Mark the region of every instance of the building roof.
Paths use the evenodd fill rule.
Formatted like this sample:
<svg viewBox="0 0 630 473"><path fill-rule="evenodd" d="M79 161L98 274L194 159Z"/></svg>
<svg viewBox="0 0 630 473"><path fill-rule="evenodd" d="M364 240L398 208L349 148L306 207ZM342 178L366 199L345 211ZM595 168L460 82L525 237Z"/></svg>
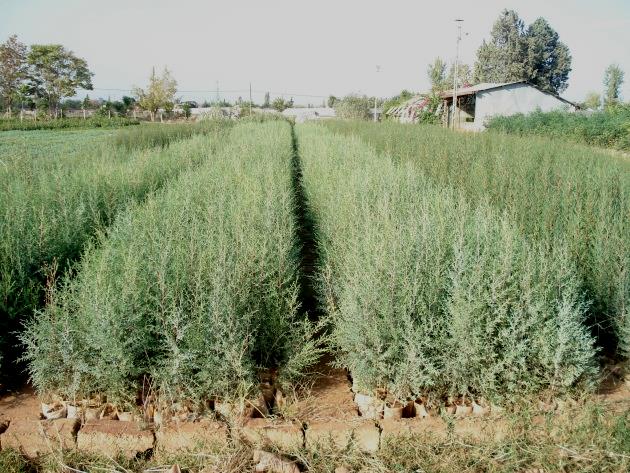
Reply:
<svg viewBox="0 0 630 473"><path fill-rule="evenodd" d="M490 90L500 88L509 85L517 84L527 82L524 80L519 81L510 82L502 83L480 83L473 86L458 88L457 91L457 96L471 95L477 92ZM453 89L441 92L440 96L444 98L453 97Z"/></svg>
<svg viewBox="0 0 630 473"><path fill-rule="evenodd" d="M480 83L473 86L457 89L457 97L475 94L478 92L486 91L496 89L515 84L525 84L531 87L535 88L544 93L552 96L563 102L564 102L576 108L580 108L578 104L572 102L558 95L544 90L526 80L517 81L502 83ZM452 98L453 94L453 89L443 92L439 95L445 99Z"/></svg>

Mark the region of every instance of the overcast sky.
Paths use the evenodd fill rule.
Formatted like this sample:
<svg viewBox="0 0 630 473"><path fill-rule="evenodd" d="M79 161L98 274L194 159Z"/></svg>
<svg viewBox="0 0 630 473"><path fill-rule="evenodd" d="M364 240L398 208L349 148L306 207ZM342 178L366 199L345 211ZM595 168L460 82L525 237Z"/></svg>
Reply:
<svg viewBox="0 0 630 473"><path fill-rule="evenodd" d="M527 24L541 16L545 17L571 50L573 67L565 97L580 101L590 90L601 91L603 73L609 63L618 63L627 73L622 95L630 100L630 0L508 0L446 1L392 0L371 2L356 0L228 0L0 0L0 42L15 33L25 43L60 43L86 59L95 75L93 97L118 97L126 92L102 89L129 89L134 85L144 85L153 66L169 66L178 82L181 97L193 99L214 98L217 80L223 96L247 98L250 80L254 90L294 96L297 103L322 103L320 98L299 97L298 94L319 96L342 95L353 92L390 97L404 88L419 91L427 88L426 67L437 55L452 62L455 55L455 18L465 19L463 30L468 33L461 41L461 58L473 65L476 51L503 8L515 9ZM262 93L254 92L254 100L262 100ZM376 73L376 64L381 65L381 72Z"/></svg>

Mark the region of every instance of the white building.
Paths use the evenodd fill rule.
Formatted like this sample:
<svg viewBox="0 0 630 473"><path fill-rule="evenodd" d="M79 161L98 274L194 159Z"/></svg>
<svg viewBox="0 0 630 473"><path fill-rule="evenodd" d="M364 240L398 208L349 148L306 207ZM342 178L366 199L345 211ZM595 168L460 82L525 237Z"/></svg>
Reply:
<svg viewBox="0 0 630 473"><path fill-rule="evenodd" d="M457 90L456 96L455 119L455 128L475 131L484 129L488 119L494 116L508 116L521 113L526 114L539 110L544 112L556 110L575 111L579 106L556 95L544 91L525 81L507 83L483 83ZM452 126L452 114L453 90L441 94L445 111L443 124Z"/></svg>

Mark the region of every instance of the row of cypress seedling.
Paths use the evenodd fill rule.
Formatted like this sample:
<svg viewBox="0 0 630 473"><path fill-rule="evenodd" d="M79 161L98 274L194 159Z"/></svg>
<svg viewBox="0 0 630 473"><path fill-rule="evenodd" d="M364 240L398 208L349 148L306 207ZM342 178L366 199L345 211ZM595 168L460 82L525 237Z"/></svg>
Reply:
<svg viewBox="0 0 630 473"><path fill-rule="evenodd" d="M113 138L93 131L7 133L2 137L5 144L0 150L0 185L3 190L0 196L0 328L0 355L10 354L2 365L2 372L7 375L15 370L11 359L21 351L12 334L44 301L46 285L51 285L56 275L64 273L99 232L105 232L117 215L133 202L140 201L184 170L198 165L223 142L221 138L230 126L230 122L213 122L205 125L203 130L209 137L202 147L200 140L175 143L167 150L148 147L143 127L114 132ZM172 131L163 127L152 130L151 137L164 135L174 142ZM118 144L119 133L125 139Z"/></svg>
<svg viewBox="0 0 630 473"><path fill-rule="evenodd" d="M292 157L290 126L285 122L245 124L234 127L225 145L214 155L210 154L211 140L201 136L190 141L208 155L204 165L183 174L164 189L120 215L106 235L85 252L74 277L68 277L59 289L52 290L46 309L38 313L24 335L31 377L39 393L56 393L67 399L82 399L97 393L119 403L134 403L140 390L151 391L153 398L165 403L198 402L247 396L259 381L259 369L278 370L283 381L295 378L314 361L318 353L310 324L302 317L298 300L298 255L295 241L294 204L291 169Z"/></svg>
<svg viewBox="0 0 630 473"><path fill-rule="evenodd" d="M585 321L587 301L583 299L575 266L565 245L552 248L527 240L507 212L495 209L487 198L471 204L460 191L436 185L411 163L396 163L355 137L335 135L320 126L308 124L297 126L304 187L316 224L320 263L320 282L331 329L330 338L339 363L350 370L357 391L369 394L386 391L390 397L400 400L458 395L495 400L541 392L560 393L592 386L596 372L595 349Z"/></svg>
<svg viewBox="0 0 630 473"><path fill-rule="evenodd" d="M630 162L625 158L581 145L574 145L534 136L520 138L493 133L470 134L454 133L439 127L402 125L395 123L378 124L336 121L328 123L329 128L342 133L358 136L399 163L412 163L437 185L457 189L473 204L487 202L500 212L505 212L528 240L550 248L565 248L575 268L578 285L588 301L587 318L602 354L617 360L630 360Z"/></svg>

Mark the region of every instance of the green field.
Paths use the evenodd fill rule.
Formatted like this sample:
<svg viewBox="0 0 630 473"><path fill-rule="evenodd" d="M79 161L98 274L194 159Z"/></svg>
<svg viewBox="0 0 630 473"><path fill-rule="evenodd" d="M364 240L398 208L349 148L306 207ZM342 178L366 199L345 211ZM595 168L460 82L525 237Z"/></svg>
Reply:
<svg viewBox="0 0 630 473"><path fill-rule="evenodd" d="M593 398L605 375L627 376L630 347L630 162L586 146L492 133L465 135L435 127L343 121L296 125L277 119L138 126L115 130L13 131L0 133L0 314L4 332L1 371L10 378L16 358L21 358L39 395L77 402L103 396L121 409L143 411L140 393L164 410L184 405L194 414L217 402L234 403L259 399L267 382L296 398L308 389L311 371L324 359L348 370L355 393L381 396L389 405L419 400L439 410L454 403L501 405L514 424L506 441L477 444L400 442L375 457L340 451L291 452L313 471L329 471L324 459L374 471L440 471L439 455L455 452L446 464L453 471L492 456L503 458L486 471L514 471L522 466L560 468L564 460L549 442L562 442L593 461L567 461L565 471L622 471L627 465L628 415L607 413ZM558 417L564 430L558 441L551 424L538 433L528 425L540 400L578 400L583 408L573 418L581 430ZM277 419L291 420L289 408L273 412ZM67 459L68 464L84 466L89 459ZM18 465L5 453L0 465ZM226 463L218 471L239 471ZM232 459L243 453L229 450Z"/></svg>

